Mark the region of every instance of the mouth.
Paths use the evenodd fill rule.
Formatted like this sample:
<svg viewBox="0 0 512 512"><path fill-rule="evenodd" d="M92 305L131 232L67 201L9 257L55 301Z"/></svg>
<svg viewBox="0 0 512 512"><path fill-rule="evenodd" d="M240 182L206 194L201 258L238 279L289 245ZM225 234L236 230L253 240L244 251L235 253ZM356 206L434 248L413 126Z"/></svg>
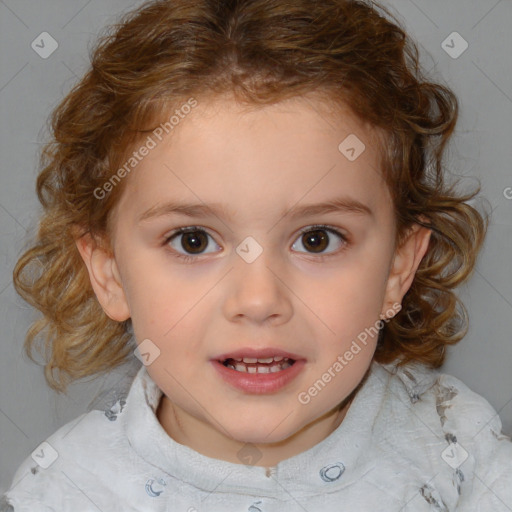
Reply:
<svg viewBox="0 0 512 512"><path fill-rule="evenodd" d="M284 389L297 379L306 365L306 360L303 356L274 347L256 348L248 346L213 357L211 361L214 367L222 379L233 388L248 394L257 394L261 395L277 393Z"/></svg>
<svg viewBox="0 0 512 512"><path fill-rule="evenodd" d="M284 370L292 366L296 361L292 358L281 356L271 356L273 357L261 358L242 357L234 358L229 358L218 361L224 366L233 370L244 373L249 373L253 374L258 373L276 373Z"/></svg>

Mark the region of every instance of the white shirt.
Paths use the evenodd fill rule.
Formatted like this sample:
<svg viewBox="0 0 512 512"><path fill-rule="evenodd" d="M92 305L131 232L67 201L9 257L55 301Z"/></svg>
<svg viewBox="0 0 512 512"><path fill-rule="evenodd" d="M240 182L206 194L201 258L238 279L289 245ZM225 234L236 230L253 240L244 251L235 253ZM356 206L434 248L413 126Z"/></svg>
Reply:
<svg viewBox="0 0 512 512"><path fill-rule="evenodd" d="M155 415L162 393L142 365L136 375L127 395L107 411L91 410L63 426L47 439L33 457L29 456L17 470L0 510L19 512L164 512L329 512L333 511L404 512L501 512L512 511L512 441L502 433L500 418L487 401L472 391L456 378L416 364L410 364L400 369L372 362L368 377L356 395L342 423L326 438L305 452L282 461L270 470L250 464L251 455L256 453L252 444L245 447L246 464L237 464L210 458L174 441L164 430Z"/></svg>

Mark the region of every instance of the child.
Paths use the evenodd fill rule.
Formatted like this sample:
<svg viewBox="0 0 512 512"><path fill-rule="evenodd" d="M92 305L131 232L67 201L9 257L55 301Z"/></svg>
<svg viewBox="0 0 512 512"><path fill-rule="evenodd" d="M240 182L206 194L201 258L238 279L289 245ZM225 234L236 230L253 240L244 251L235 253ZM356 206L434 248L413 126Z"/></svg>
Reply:
<svg viewBox="0 0 512 512"><path fill-rule="evenodd" d="M164 0L150 2L128 15L94 52L91 69L52 115L54 143L47 146L36 190L45 209L36 243L18 261L13 276L18 293L45 314L27 333L27 354L44 329L50 356L44 372L51 388L65 392L68 381L112 370L135 355L140 366L128 392L104 411L92 410L64 426L35 449L16 472L2 511L254 511L512 511L512 446L493 407L457 379L440 372L447 346L458 342L467 331L465 310L453 290L471 275L488 223L467 201L477 194L461 195L445 183L441 158L457 119L457 101L451 90L422 78L416 48L384 8L353 0L227 0Z"/></svg>

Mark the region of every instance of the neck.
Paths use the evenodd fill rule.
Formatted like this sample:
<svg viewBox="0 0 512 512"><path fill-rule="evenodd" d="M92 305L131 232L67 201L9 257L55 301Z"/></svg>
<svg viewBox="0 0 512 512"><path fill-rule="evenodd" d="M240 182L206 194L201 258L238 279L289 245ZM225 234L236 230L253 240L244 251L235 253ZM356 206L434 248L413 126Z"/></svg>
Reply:
<svg viewBox="0 0 512 512"><path fill-rule="evenodd" d="M257 454L258 458L253 465L265 467L271 467L286 459L308 450L330 435L342 422L355 395L356 390L334 408L304 427L293 435L279 442L263 444L247 443L230 438L206 423L194 417L184 414L182 410L170 401L164 393L157 410L157 418L168 435L180 444L187 446L208 457L239 464L244 461L243 456L239 452L245 448L249 457L252 453Z"/></svg>

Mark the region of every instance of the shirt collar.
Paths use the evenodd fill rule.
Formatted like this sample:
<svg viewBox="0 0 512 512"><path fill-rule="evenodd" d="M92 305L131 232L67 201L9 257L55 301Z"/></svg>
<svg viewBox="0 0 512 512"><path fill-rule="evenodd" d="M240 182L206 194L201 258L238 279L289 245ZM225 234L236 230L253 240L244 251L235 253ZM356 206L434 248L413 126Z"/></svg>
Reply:
<svg viewBox="0 0 512 512"><path fill-rule="evenodd" d="M210 492L245 492L271 497L278 497L288 493L296 498L328 492L351 485L359 478L355 469L359 460L369 449L372 442L372 428L378 414L387 387L386 382L394 373L402 380L412 401L426 389L427 373L418 373L413 370L398 369L391 365L381 365L373 361L341 424L326 438L306 451L282 461L270 469L248 464L238 464L208 457L172 439L159 423L156 412L163 393L150 376L143 365L137 373L130 388L121 420L125 432L131 445L140 457L167 474L199 489ZM256 448L248 443L244 449L249 458Z"/></svg>

